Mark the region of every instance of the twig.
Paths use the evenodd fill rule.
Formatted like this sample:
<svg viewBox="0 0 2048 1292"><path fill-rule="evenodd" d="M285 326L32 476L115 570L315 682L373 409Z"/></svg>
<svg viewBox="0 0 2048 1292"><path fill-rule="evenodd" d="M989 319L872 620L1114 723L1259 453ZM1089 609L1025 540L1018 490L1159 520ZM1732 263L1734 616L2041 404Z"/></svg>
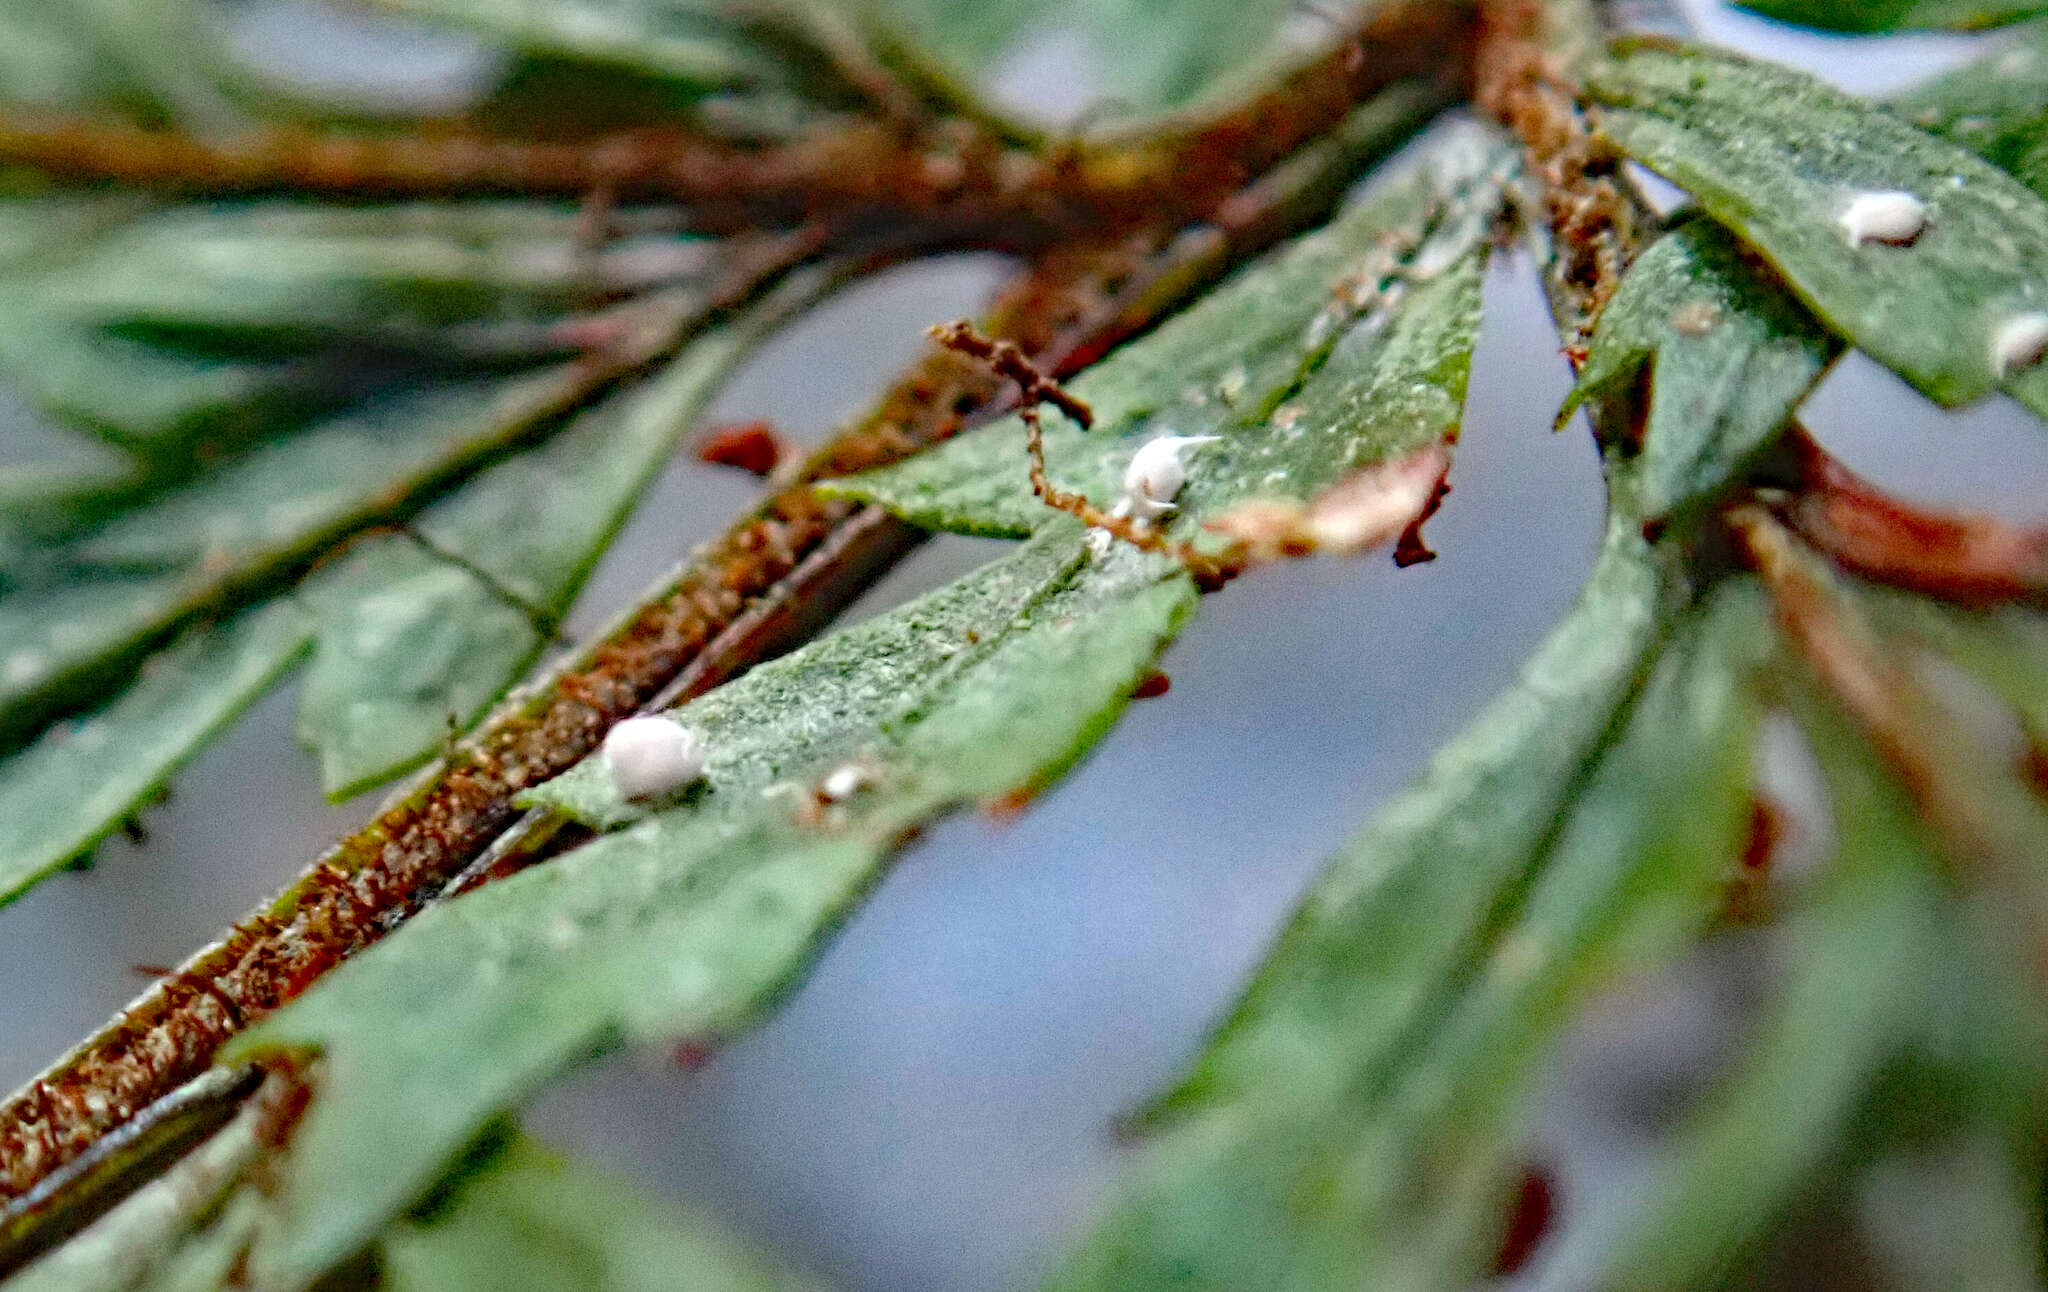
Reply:
<svg viewBox="0 0 2048 1292"><path fill-rule="evenodd" d="M1985 514L1943 512L1916 506L1889 494L1852 472L1796 426L1788 439L1796 470L1796 484L1775 509L1794 530L1844 567L1873 580L1972 605L2048 600L2048 527L2014 525Z"/></svg>
<svg viewBox="0 0 2048 1292"><path fill-rule="evenodd" d="M1182 565L1205 591L1219 587L1246 568L1241 551L1219 556L1201 552L1185 541L1167 538L1154 527L1118 509L1104 510L1082 494L1056 487L1046 474L1042 423L1036 405L1049 402L1086 429L1094 422L1089 405L1071 395L1055 380L1040 372L1014 345L980 336L965 319L932 328L929 335L947 348L986 363L991 372L1018 385L1021 401L1017 411L1025 426L1029 476L1036 496L1053 508L1075 516L1091 528L1104 531L1141 550L1166 555Z"/></svg>

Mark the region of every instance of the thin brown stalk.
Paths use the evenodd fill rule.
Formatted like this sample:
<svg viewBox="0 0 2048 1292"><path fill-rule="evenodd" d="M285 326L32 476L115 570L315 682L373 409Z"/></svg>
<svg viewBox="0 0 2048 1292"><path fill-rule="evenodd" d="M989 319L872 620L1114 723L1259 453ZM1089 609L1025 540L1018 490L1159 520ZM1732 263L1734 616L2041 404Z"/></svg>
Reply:
<svg viewBox="0 0 2048 1292"><path fill-rule="evenodd" d="M1950 512L1915 505L1888 493L1854 473L1801 430L1789 437L1797 480L1776 511L1799 535L1845 568L1870 579L1964 604L1979 605L2048 599L2048 527L2015 525L1987 514Z"/></svg>

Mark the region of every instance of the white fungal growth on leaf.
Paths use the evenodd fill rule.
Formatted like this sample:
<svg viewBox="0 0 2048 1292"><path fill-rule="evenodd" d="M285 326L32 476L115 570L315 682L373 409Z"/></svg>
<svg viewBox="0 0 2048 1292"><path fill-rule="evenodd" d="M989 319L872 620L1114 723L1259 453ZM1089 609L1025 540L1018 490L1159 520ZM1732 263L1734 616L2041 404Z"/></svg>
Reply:
<svg viewBox="0 0 2048 1292"><path fill-rule="evenodd" d="M844 801L871 784L874 778L870 770L858 763L848 763L835 768L824 777L818 788L818 796L825 801L833 803Z"/></svg>
<svg viewBox="0 0 2048 1292"><path fill-rule="evenodd" d="M663 717L635 717L624 720L612 728L603 742L603 758L618 791L627 799L647 799L671 795L699 778L704 771L705 753L702 741L696 734Z"/></svg>
<svg viewBox="0 0 2048 1292"><path fill-rule="evenodd" d="M1155 519L1174 509L1174 501L1187 479L1187 455L1200 446L1218 440L1217 436L1186 436L1166 435L1152 439L1140 447L1129 462L1123 477L1124 499L1132 515L1145 520Z"/></svg>
<svg viewBox="0 0 2048 1292"><path fill-rule="evenodd" d="M1994 370L2001 379L2031 367L2048 355L2048 312L2028 312L2005 319L1994 329L1991 347Z"/></svg>
<svg viewBox="0 0 2048 1292"><path fill-rule="evenodd" d="M1846 205L1838 220L1852 247L1871 242L1902 246L1912 244L1925 230L1931 220L1926 205L1915 195L1902 190L1858 192Z"/></svg>

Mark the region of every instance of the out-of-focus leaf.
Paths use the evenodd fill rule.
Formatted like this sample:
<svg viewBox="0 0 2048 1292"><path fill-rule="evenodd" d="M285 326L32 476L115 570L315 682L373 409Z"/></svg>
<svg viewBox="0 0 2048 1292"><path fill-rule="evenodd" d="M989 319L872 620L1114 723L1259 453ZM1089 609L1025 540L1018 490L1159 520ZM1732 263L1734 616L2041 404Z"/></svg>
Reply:
<svg viewBox="0 0 2048 1292"><path fill-rule="evenodd" d="M60 418L75 421L155 459L181 459L199 450L215 457L317 410L359 399L371 388L448 372L538 362L572 352L565 321L627 291L705 292L723 262L715 242L664 234L642 236L595 251L580 245L576 212L552 203L423 203L350 209L271 202L136 211L131 202L24 198L0 204L0 358L24 390Z"/></svg>
<svg viewBox="0 0 2048 1292"><path fill-rule="evenodd" d="M422 915L233 1045L228 1061L286 1048L323 1054L318 1097L295 1131L275 1230L259 1250L259 1273L289 1284L313 1277L360 1247L425 1188L480 1126L557 1071L604 1046L681 1035L713 1037L737 1028L802 965L809 947L872 879L881 860L905 830L951 803L1006 794L1047 780L1091 744L1194 602L1191 582L1169 562L1121 548L1093 561L1075 524L1048 531L1016 554L911 605L757 669L676 714L692 727L707 706L745 713L757 744L714 763L708 786L638 825ZM821 802L814 787L830 769L853 762L869 782L837 803Z"/></svg>
<svg viewBox="0 0 2048 1292"><path fill-rule="evenodd" d="M482 0L375 0L382 8L473 29L521 52L612 66L671 79L697 92L736 89L779 78L776 59L746 32L749 13L775 14L778 5L750 5L729 0L692 0L655 4L624 0L564 0L546 4L504 5Z"/></svg>
<svg viewBox="0 0 2048 1292"><path fill-rule="evenodd" d="M2004 48L1913 89L1893 101L1895 109L1919 127L1944 136L2003 167L2044 197L2048 197L2048 21L2035 24Z"/></svg>
<svg viewBox="0 0 2048 1292"><path fill-rule="evenodd" d="M560 1158L523 1137L514 1137L484 1162L463 1173L426 1212L395 1223L380 1242L380 1286L392 1292L663 1292L682 1286L693 1292L787 1292L818 1286L785 1273L704 1219L659 1205L621 1183Z"/></svg>
<svg viewBox="0 0 2048 1292"><path fill-rule="evenodd" d="M1478 321L1482 242L1497 202L1495 182L1505 159L1494 135L1474 129L1443 137L1424 173L1342 212L1331 225L1239 273L1162 329L1114 353L1070 384L1096 415L1088 432L1051 409L1043 410L1048 477L1108 507L1119 497L1123 470L1142 443L1160 434L1225 436L1194 455L1173 527L1187 534L1224 507L1252 498L1310 499L1348 472L1456 434ZM904 463L827 486L830 490L880 503L923 526L997 535L1025 534L1055 514L1031 492L1021 421L1013 417L973 430Z"/></svg>
<svg viewBox="0 0 2048 1292"><path fill-rule="evenodd" d="M1745 261L1738 245L1726 232L1704 221L1688 221L1668 233L1639 256L1599 318L1578 383L1564 404L1560 422L1584 400L1621 389L1649 370L1649 408L1636 478L1641 510L1655 518L1724 489L1781 429L1840 349L1761 268Z"/></svg>
<svg viewBox="0 0 2048 1292"><path fill-rule="evenodd" d="M1938 1018L1959 1008L1941 989L1958 959L1985 969L1989 960L1957 921L1960 905L1944 888L1925 827L1890 776L1863 747L1860 737L1816 703L1802 713L1826 778L1837 848L1817 891L1790 924L1786 978L1734 1071L1677 1136L1655 1178L1624 1202L1633 1216L1610 1251L1614 1227L1588 1227L1583 1243L1563 1250L1555 1267L1566 1286L1596 1285L1652 1289L1694 1287L1723 1274L1770 1226L1810 1174L1844 1150L1850 1126L1885 1070Z"/></svg>
<svg viewBox="0 0 2048 1292"><path fill-rule="evenodd" d="M1743 0L1744 7L1786 22L1844 32L1873 33L1910 29L1977 29L2011 23L2045 12L2041 0Z"/></svg>
<svg viewBox="0 0 2048 1292"><path fill-rule="evenodd" d="M1511 689L1440 753L1431 770L1330 864L1193 1077L1149 1116L1166 1130L1129 1191L1053 1285L1061 1288L1455 1286L1474 1245L1488 1242L1500 1145L1488 1141L1561 1019L1570 988L1613 952L1614 939L1662 943L1642 926L1693 921L1740 789L1742 723L1735 720L1728 662L1665 682L1649 726L1588 783L1589 765L1641 675L1681 594L1668 553L1647 551L1633 522L1618 519L1585 593ZM1577 834L1569 816L1553 842L1550 828L1571 803L1590 814ZM1679 830L1668 797L1703 809ZM1686 800L1686 774L1709 774L1713 787ZM1511 915L1529 885L1523 939Z"/></svg>
<svg viewBox="0 0 2048 1292"><path fill-rule="evenodd" d="M1967 608L1895 592L1872 592L1869 602L1883 625L1903 641L1952 662L2010 706L2031 738L2048 748L2048 622L2035 610L2018 606Z"/></svg>
<svg viewBox="0 0 2048 1292"><path fill-rule="evenodd" d="M382 517L413 493L511 442L560 406L585 379L572 367L509 380L475 380L393 396L268 444L189 485L115 513L84 531L20 553L19 562L1 573L9 593L0 603L0 697L16 730L87 690L181 619L219 602L239 586L315 554L323 544Z"/></svg>
<svg viewBox="0 0 2048 1292"><path fill-rule="evenodd" d="M984 77L1030 38L1065 31L1081 31L1094 43L1103 80L1100 93L1115 106L1142 113L1180 107L1234 82L1247 64L1261 65L1282 41L1284 20L1293 7L1283 0L1198 1L1172 0L998 0L964 5L947 0L875 0L877 7L937 57L971 76Z"/></svg>
<svg viewBox="0 0 2048 1292"><path fill-rule="evenodd" d="M487 708L531 663L629 510L732 364L775 325L816 300L837 278L828 270L798 273L754 307L693 342L657 375L607 398L533 449L486 470L453 495L426 508L409 526L413 537L376 540L314 586L313 601L322 624L319 648L304 692L298 727L301 740L319 753L325 790L338 798L384 780L431 755Z"/></svg>
<svg viewBox="0 0 2048 1292"><path fill-rule="evenodd" d="M1797 72L1705 50L1636 42L1594 72L1588 88L1602 104L1601 129L1628 153L1690 191L1706 210L1767 256L1801 298L1841 334L1945 405L1969 402L2000 387L2048 417L2048 363L2003 370L1995 339L2013 319L2048 310L2048 203L2002 170L1954 143L1926 134L1893 115ZM1858 193L1895 190L1912 194L1926 206L1928 225L1910 246L1851 242L1839 218Z"/></svg>
<svg viewBox="0 0 2048 1292"><path fill-rule="evenodd" d="M296 606L281 602L248 611L225 625L197 627L181 642L150 661L135 684L99 709L49 729L36 742L0 762L0 904L15 896L49 872L86 853L165 783L170 773L265 689L306 648L311 629Z"/></svg>
<svg viewBox="0 0 2048 1292"><path fill-rule="evenodd" d="M222 82L227 73L221 15L208 0L0 0L0 99L42 108L69 110L114 107L154 119L172 118L202 127L228 124L239 117Z"/></svg>

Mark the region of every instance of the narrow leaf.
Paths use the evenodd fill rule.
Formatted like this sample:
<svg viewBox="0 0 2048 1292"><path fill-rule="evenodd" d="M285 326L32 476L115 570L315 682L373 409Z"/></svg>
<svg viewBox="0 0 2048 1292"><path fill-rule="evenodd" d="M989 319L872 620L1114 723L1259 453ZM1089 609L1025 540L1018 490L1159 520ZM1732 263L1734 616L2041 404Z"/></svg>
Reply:
<svg viewBox="0 0 2048 1292"><path fill-rule="evenodd" d="M1639 256L1599 318L1577 385L1565 402L1560 421L1584 401L1621 389L1649 370L1649 408L1635 481L1644 514L1657 518L1725 489L1780 431L1840 349L1774 281L1768 270L1747 261L1732 236L1704 221L1687 221L1670 231Z"/></svg>
<svg viewBox="0 0 2048 1292"><path fill-rule="evenodd" d="M1789 974L1736 1071L1679 1135L1657 1180L1627 1200L1636 1217L1611 1256L1567 1248L1561 1268L1599 1284L1649 1289L1694 1287L1722 1272L1765 1232L1805 1178L1833 1152L1872 1085L1937 1003L1927 994L1943 949L1939 884L1926 835L1894 783L1835 719L1824 718L1814 746L1825 771L1838 843L1822 890L1793 923Z"/></svg>
<svg viewBox="0 0 2048 1292"><path fill-rule="evenodd" d="M510 380L478 380L393 396L269 444L192 483L115 513L80 534L36 547L3 573L10 591L0 608L0 721L19 729L82 697L178 622L315 554L328 542L384 517L411 494L514 442L581 388L588 378L571 368Z"/></svg>
<svg viewBox="0 0 2048 1292"><path fill-rule="evenodd" d="M1721 53L1662 44L1633 43L1593 74L1588 89L1605 105L1600 128L1629 154L1691 192L1705 209L1765 255L1804 301L1841 334L1944 404L1966 403L2002 387L2042 415L2048 415L2048 364L2013 331L2037 316L2048 327L2048 203L2008 174L1954 143L1925 134L1890 114L1794 71ZM1907 245L1854 239L1843 217L1859 194L1906 193L1925 210L1925 226Z"/></svg>
<svg viewBox="0 0 2048 1292"><path fill-rule="evenodd" d="M425 550L406 536L387 536L365 541L310 583L304 595L319 624L318 647L302 691L297 726L300 741L319 755L323 788L337 800L367 788L419 762L467 727L539 653L545 639L528 610L510 602L475 574Z"/></svg>
<svg viewBox="0 0 2048 1292"><path fill-rule="evenodd" d="M392 1292L553 1292L573 1288L591 1292L664 1292L684 1285L692 1292L791 1292L814 1285L784 1273L706 1220L659 1205L617 1181L559 1158L522 1136L515 1136L487 1161L464 1172L426 1213L395 1223L380 1243L380 1286Z"/></svg>
<svg viewBox="0 0 2048 1292"><path fill-rule="evenodd" d="M162 786L172 771L259 695L303 651L310 638L310 628L296 606L283 602L248 611L222 626L201 626L148 664L134 685L101 708L52 728L31 745L0 762L0 904L16 896L46 874L83 855Z"/></svg>
<svg viewBox="0 0 2048 1292"><path fill-rule="evenodd" d="M1331 862L1192 1078L1150 1114L1165 1133L1122 1200L1052 1285L1061 1288L1354 1288L1364 1280L1422 1287L1455 1285L1453 1276L1424 1277L1432 1242L1467 1255L1490 1218L1471 1211L1496 1182L1483 1131L1466 1141L1430 1118L1501 1118L1496 1102L1517 1091L1526 1068L1501 1068L1497 1048L1554 1016L1583 956L1596 959L1606 910L1630 891L1632 852L1665 810L1632 752L1612 784L1583 799L1598 818L1580 859L1555 863L1568 897L1538 899L1531 920L1560 922L1521 943L1501 930L1499 912L1540 874L1553 821L1584 793L1588 766L1654 653L1679 591L1667 557L1644 548L1636 525L1619 520L1581 600L1525 669L1520 681L1441 752L1428 773ZM1739 733L1723 727L1730 692L1724 671L1680 726L1688 757L1725 770ZM1668 843L1684 860L1666 879L1693 887L1724 831L1723 793L1709 790L1693 844ZM1404 1062L1450 1064L1401 1094ZM1476 1180L1457 1180L1453 1141L1473 1154ZM1519 977L1517 955L1560 973L1557 979ZM1474 1029L1429 1046L1447 1018ZM1648 778L1667 785L1684 759ZM1615 885L1601 897L1584 885Z"/></svg>
<svg viewBox="0 0 2048 1292"><path fill-rule="evenodd" d="M1744 7L1783 21L1840 32L1875 33L1913 29L1979 29L2013 22L2045 12L2040 0L1744 0Z"/></svg>
<svg viewBox="0 0 2048 1292"><path fill-rule="evenodd" d="M298 727L301 740L320 754L325 792L339 798L389 778L432 755L504 693L534 659L628 512L729 368L777 324L814 302L845 274L821 270L798 273L749 310L695 340L660 372L579 414L545 443L482 472L455 493L425 509L409 526L411 537L374 540L316 583L311 597L322 623L320 646L303 695Z"/></svg>
<svg viewBox="0 0 2048 1292"><path fill-rule="evenodd" d="M2032 25L2007 46L1912 90L1892 101L1897 111L1915 125L1950 139L2009 171L2039 194L2048 197L2048 21Z"/></svg>

